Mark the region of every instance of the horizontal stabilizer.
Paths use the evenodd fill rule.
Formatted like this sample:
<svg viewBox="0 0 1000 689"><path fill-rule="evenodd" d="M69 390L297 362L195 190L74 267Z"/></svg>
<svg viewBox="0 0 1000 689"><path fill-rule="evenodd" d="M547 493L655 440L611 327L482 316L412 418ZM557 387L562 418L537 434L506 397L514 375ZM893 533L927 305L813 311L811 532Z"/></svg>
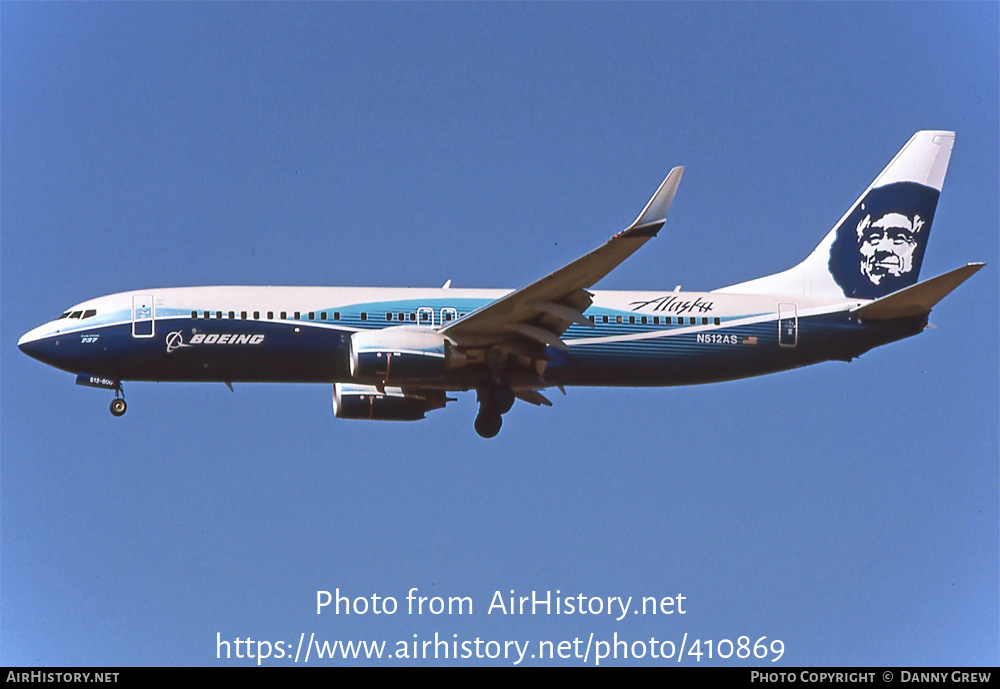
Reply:
<svg viewBox="0 0 1000 689"><path fill-rule="evenodd" d="M926 314L941 300L985 265L984 263L973 263L903 289L852 310L851 313L864 320L884 320Z"/></svg>

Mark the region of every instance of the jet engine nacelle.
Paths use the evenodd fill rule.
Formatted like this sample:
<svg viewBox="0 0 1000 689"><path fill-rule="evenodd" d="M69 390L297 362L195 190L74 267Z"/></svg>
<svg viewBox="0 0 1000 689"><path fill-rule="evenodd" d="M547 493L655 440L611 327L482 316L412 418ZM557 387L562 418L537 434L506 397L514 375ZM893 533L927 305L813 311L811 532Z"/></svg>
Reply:
<svg viewBox="0 0 1000 689"><path fill-rule="evenodd" d="M333 392L333 406L336 418L402 421L420 420L425 417L426 412L444 407L448 399L443 391L423 391L419 394L404 394L400 388L386 387L380 390L376 386L336 383Z"/></svg>
<svg viewBox="0 0 1000 689"><path fill-rule="evenodd" d="M391 382L395 383L437 379L445 375L450 343L444 336L431 328L415 326L400 326L381 329L361 331L352 335L350 342L350 371L353 378L363 381Z"/></svg>

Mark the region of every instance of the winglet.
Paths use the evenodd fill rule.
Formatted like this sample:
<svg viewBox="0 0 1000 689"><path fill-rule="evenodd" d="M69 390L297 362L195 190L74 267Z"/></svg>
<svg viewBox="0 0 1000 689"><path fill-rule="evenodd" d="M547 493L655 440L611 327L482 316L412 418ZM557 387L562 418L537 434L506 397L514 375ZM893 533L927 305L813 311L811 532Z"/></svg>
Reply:
<svg viewBox="0 0 1000 689"><path fill-rule="evenodd" d="M677 166L671 170L637 218L626 231L645 226L657 225L650 234L655 234L665 221L677 190L683 173L683 166Z"/></svg>
<svg viewBox="0 0 1000 689"><path fill-rule="evenodd" d="M852 309L851 313L863 320L882 320L926 314L942 299L985 265L984 263L972 263L923 282L908 287L864 305Z"/></svg>
<svg viewBox="0 0 1000 689"><path fill-rule="evenodd" d="M595 249L549 275L441 327L440 331L462 346L477 346L506 342L515 334L541 344L561 349L567 346L559 338L570 324L591 325L581 313L591 304L592 295L585 291L604 277L653 237L663 225L680 181L683 168L677 167L671 171L633 224Z"/></svg>

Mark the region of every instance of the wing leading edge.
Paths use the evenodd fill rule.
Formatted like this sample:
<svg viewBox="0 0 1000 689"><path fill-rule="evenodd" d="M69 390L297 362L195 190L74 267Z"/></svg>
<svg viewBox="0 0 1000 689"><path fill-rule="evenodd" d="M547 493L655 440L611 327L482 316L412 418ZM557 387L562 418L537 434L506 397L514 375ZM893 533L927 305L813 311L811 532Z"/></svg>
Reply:
<svg viewBox="0 0 1000 689"><path fill-rule="evenodd" d="M591 326L582 313L591 305L591 296L586 290L604 277L658 233L665 221L681 179L683 167L673 168L633 223L601 246L541 279L509 294L442 328L442 332L460 346L485 346L512 340L528 340L531 344L566 348L560 337L572 323Z"/></svg>

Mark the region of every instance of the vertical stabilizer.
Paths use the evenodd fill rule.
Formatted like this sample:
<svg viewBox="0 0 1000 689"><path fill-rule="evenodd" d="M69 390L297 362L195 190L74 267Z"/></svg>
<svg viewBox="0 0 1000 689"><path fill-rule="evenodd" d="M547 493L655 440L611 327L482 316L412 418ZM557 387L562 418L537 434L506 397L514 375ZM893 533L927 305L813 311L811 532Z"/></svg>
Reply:
<svg viewBox="0 0 1000 689"><path fill-rule="evenodd" d="M823 296L874 299L893 293L917 282L935 211L953 146L955 133L946 131L920 131L913 136L809 256L801 263L786 271L718 290L727 293L804 294Z"/></svg>

